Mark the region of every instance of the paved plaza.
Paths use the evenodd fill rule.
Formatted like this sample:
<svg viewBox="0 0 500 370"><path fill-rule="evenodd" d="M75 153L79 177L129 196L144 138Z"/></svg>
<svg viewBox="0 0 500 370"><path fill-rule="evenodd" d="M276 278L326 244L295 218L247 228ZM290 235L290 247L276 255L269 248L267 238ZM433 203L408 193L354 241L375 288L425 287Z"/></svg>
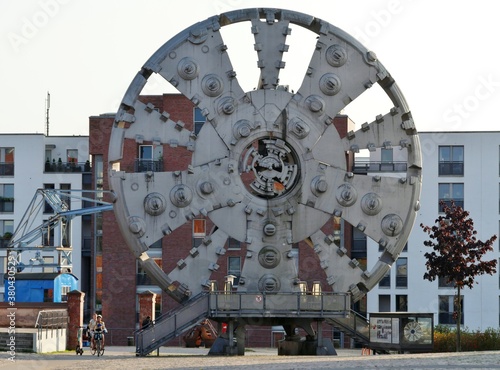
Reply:
<svg viewBox="0 0 500 370"><path fill-rule="evenodd" d="M361 355L361 350L338 350L338 356L277 356L277 349L247 349L245 356L228 357L224 356L207 356L208 349L200 348L162 347L158 357L156 352L146 357L135 357L134 347L108 347L103 357L92 356L87 348L82 356L78 356L73 352L66 352L46 354L16 354L15 362L9 361L6 353L0 353L0 369L9 369L36 370L49 369L53 370L64 369L95 369L118 370L132 369L136 370L149 369L170 369L223 370L244 369L250 370L263 369L270 370L303 369L401 369L409 370L426 369L500 369L500 351L449 353L404 354L379 355L373 356Z"/></svg>

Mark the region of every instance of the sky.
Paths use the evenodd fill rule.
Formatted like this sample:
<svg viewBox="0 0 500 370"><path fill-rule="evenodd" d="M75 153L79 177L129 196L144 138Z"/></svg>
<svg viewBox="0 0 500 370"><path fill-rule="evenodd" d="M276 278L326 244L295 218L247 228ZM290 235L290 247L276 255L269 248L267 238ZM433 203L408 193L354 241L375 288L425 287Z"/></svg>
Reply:
<svg viewBox="0 0 500 370"><path fill-rule="evenodd" d="M346 31L375 53L401 89L410 107L418 131L500 131L496 110L500 95L500 48L498 44L500 26L494 0L438 0L286 0L193 0L186 2L157 0L0 0L0 110L2 114L0 133L46 133L47 94L50 92L49 135L88 135L88 117L116 111L126 90L136 73L157 49L176 34L195 23L224 12L245 8L264 7L288 9L318 17ZM258 76L257 56L253 49L253 39L248 26L233 25L222 28L225 41L238 78L248 92ZM314 39L295 26L292 30L289 53L285 53L286 67L280 75L281 83L293 87L301 82L314 47ZM370 89L347 107L345 112L359 125L389 111L390 107L385 96ZM142 92L150 94L176 91L160 78L154 76ZM254 54L235 53L235 60L230 52L242 48Z"/></svg>

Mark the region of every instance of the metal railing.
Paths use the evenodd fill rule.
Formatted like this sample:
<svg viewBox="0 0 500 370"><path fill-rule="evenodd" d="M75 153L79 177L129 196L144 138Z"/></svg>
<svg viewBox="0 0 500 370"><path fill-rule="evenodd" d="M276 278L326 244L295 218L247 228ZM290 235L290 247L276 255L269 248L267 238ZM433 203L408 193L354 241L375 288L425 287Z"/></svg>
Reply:
<svg viewBox="0 0 500 370"><path fill-rule="evenodd" d="M336 293L324 292L316 294L306 294L301 292L279 293L237 293L211 292L209 305L210 309L210 317L224 316L227 317L256 317L260 316L277 317L312 317L317 318L345 316L350 306L350 295L345 293Z"/></svg>
<svg viewBox="0 0 500 370"><path fill-rule="evenodd" d="M161 346L168 341L180 335L187 330L193 327L206 318L208 314L208 292L202 292L191 300L185 305L162 315L146 328L135 332L136 356L145 356Z"/></svg>
<svg viewBox="0 0 500 370"><path fill-rule="evenodd" d="M223 318L254 317L275 317L288 318L295 317L316 319L320 318L329 319L336 318L343 319L349 314L350 298L349 293L339 293L323 292L318 294L297 292L283 293L246 293L213 291L211 292L203 292L190 300L183 306L162 315L146 328L134 332L137 356L145 356L166 343L168 341L182 334L207 318L218 319Z"/></svg>
<svg viewBox="0 0 500 370"><path fill-rule="evenodd" d="M134 165L134 172L145 172L150 171L155 172L159 172L163 171L163 160L154 160L136 159Z"/></svg>
<svg viewBox="0 0 500 370"><path fill-rule="evenodd" d="M387 162L365 161L355 161L353 168L353 172L356 173L384 172L407 172L407 162Z"/></svg>
<svg viewBox="0 0 500 370"><path fill-rule="evenodd" d="M353 337L355 341L365 344L369 343L369 323L367 318L352 310L350 310L349 315L343 318L331 318L327 320L328 323L338 328L345 333L349 334Z"/></svg>
<svg viewBox="0 0 500 370"><path fill-rule="evenodd" d="M55 161L49 162L45 162L44 171L46 173L51 172L60 173L77 172L81 173L86 172L91 172L91 166L89 162L69 162Z"/></svg>

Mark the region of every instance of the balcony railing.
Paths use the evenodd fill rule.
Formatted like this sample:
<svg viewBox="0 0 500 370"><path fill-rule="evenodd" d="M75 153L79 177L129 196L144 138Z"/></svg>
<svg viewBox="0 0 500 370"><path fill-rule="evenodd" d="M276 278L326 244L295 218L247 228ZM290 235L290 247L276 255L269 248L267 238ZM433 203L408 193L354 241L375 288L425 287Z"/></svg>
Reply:
<svg viewBox="0 0 500 370"><path fill-rule="evenodd" d="M163 171L163 161L161 160L154 160L136 159L134 165L134 172L145 172L150 171L155 172L159 172Z"/></svg>
<svg viewBox="0 0 500 370"><path fill-rule="evenodd" d="M355 161L353 168L353 172L356 173L384 172L407 172L407 162L385 162L363 161Z"/></svg>
<svg viewBox="0 0 500 370"><path fill-rule="evenodd" d="M10 163L0 162L0 176L14 176L14 163Z"/></svg>
<svg viewBox="0 0 500 370"><path fill-rule="evenodd" d="M5 239L1 238L0 241L0 249L8 248L7 247L10 241L10 239Z"/></svg>
<svg viewBox="0 0 500 370"><path fill-rule="evenodd" d="M45 162L44 172L47 173L52 172L57 173L80 172L78 173L87 172L91 172L91 167L90 162L64 162L54 161L50 162Z"/></svg>

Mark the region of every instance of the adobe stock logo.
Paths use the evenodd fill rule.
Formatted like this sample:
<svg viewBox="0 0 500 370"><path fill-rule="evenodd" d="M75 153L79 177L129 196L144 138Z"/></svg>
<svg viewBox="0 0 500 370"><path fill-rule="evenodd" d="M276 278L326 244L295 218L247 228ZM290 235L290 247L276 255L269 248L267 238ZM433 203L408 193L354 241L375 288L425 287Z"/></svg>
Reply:
<svg viewBox="0 0 500 370"><path fill-rule="evenodd" d="M389 27L394 17L402 13L404 8L400 0L392 0L387 3L387 7L384 9L374 10L370 12L372 18L362 27L357 27L352 34L360 43L367 47L370 43L371 40L379 36L385 28Z"/></svg>
<svg viewBox="0 0 500 370"><path fill-rule="evenodd" d="M500 81L494 80L491 74L486 77L478 76L479 83L476 85L471 94L464 97L461 102L456 103L450 108L446 109L443 113L443 119L446 124L451 124L453 128L462 125L463 120L468 118L476 111L480 108L481 103L487 100L494 95L494 94L500 86Z"/></svg>
<svg viewBox="0 0 500 370"><path fill-rule="evenodd" d="M38 3L39 6L31 16L21 18L21 25L18 32L9 32L7 36L12 48L17 52L19 52L21 47L27 44L44 28L49 24L50 20L59 14L61 5L67 4L70 0L40 0Z"/></svg>

